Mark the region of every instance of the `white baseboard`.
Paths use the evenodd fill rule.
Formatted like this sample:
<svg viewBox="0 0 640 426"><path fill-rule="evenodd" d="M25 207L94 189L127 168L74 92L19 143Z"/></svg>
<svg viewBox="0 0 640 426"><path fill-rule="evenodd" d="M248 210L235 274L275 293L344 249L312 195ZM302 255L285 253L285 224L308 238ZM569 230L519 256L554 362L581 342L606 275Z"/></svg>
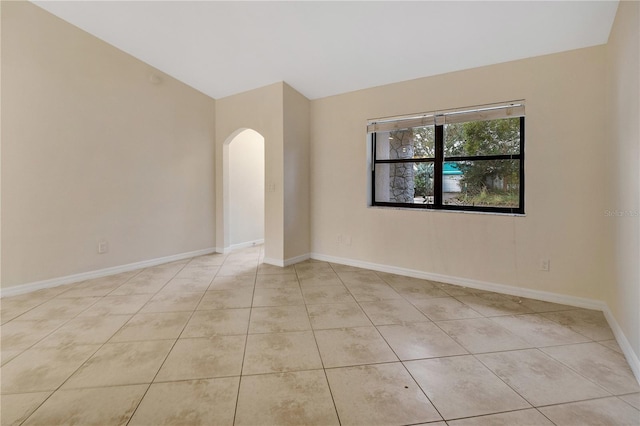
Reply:
<svg viewBox="0 0 640 426"><path fill-rule="evenodd" d="M429 280L506 294L573 306L577 307L602 311L637 380L640 384L640 360L616 320L607 304L602 301L529 289L459 277L430 273L422 271L332 256L318 253L311 253L310 258L318 260L363 268L383 272Z"/></svg>
<svg viewBox="0 0 640 426"><path fill-rule="evenodd" d="M263 263L271 265L280 267L284 267L285 265L283 260L276 259L270 258L265 257L263 260Z"/></svg>
<svg viewBox="0 0 640 426"><path fill-rule="evenodd" d="M640 358L633 350L631 345L612 313L608 305L603 302L604 308L602 311L615 337L617 342L626 358L638 382L640 383Z"/></svg>
<svg viewBox="0 0 640 426"><path fill-rule="evenodd" d="M251 241L235 244L234 244L228 247L228 252L230 252L241 249L251 247L258 245L264 244L264 239L261 239L257 240Z"/></svg>
<svg viewBox="0 0 640 426"><path fill-rule="evenodd" d="M214 249L216 253L227 254L231 253L231 252L245 248L252 247L258 245L264 244L264 239L255 240L236 244L231 245L225 248L221 248L217 247Z"/></svg>
<svg viewBox="0 0 640 426"><path fill-rule="evenodd" d="M310 255L311 254L308 253L301 255L287 259L284 260L284 266L288 266L291 265L310 259Z"/></svg>
<svg viewBox="0 0 640 426"><path fill-rule="evenodd" d="M280 267L284 267L288 266L310 259L310 253L305 254L283 260L264 257L263 262L264 263Z"/></svg>
<svg viewBox="0 0 640 426"><path fill-rule="evenodd" d="M217 252L216 248L209 248L153 259L92 271L45 280L0 289L0 297L7 297L27 293L46 288L50 288L96 278L107 276L162 264Z"/></svg>
<svg viewBox="0 0 640 426"><path fill-rule="evenodd" d="M317 253L311 253L311 258L313 259L363 268L372 270L417 278L489 291L492 291L522 297L569 305L589 309L603 310L604 303L597 300L559 294L543 291L529 289L459 277L426 272L422 271L356 260L325 255Z"/></svg>

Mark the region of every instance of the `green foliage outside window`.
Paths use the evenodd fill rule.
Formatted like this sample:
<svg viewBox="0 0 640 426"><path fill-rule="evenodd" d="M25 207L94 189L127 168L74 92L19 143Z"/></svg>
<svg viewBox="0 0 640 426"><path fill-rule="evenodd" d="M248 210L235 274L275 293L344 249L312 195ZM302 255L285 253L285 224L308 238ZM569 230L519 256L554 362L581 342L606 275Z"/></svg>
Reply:
<svg viewBox="0 0 640 426"><path fill-rule="evenodd" d="M460 181L461 193L448 201L449 204L480 205L498 205L517 206L519 194L519 162L508 160L484 160L480 161L462 161L454 163L462 173ZM446 162L447 157L519 154L520 144L520 118L509 118L494 120L465 122L446 125L444 135L444 156ZM414 157L435 157L434 126L414 128ZM416 172L415 187L416 197L423 197L433 193L433 168L430 163L415 163L414 168Z"/></svg>

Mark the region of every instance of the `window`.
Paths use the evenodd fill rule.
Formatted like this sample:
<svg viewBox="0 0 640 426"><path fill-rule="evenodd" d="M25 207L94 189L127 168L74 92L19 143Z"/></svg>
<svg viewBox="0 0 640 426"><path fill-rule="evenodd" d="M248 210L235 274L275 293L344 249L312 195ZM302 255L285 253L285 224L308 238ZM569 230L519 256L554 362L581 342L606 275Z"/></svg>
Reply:
<svg viewBox="0 0 640 426"><path fill-rule="evenodd" d="M520 101L501 104L374 120L367 124L372 143L372 205L426 209L475 211L524 214L524 103Z"/></svg>

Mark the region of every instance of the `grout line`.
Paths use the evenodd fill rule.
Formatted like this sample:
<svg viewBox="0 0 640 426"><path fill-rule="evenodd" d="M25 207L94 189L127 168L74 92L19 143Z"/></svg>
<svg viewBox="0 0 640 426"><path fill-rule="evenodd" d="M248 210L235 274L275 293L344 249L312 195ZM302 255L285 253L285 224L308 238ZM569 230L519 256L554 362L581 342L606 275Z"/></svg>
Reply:
<svg viewBox="0 0 640 426"><path fill-rule="evenodd" d="M614 399L619 399L619 397L614 395L609 395L605 396L602 396L570 401L556 403L540 405L533 408L544 408L558 406L563 406L563 405L579 403L607 399L616 398Z"/></svg>
<svg viewBox="0 0 640 426"><path fill-rule="evenodd" d="M535 410L539 412L536 407L531 407L514 409L510 410L506 410L495 412L484 414L473 416L467 416L451 418L446 420L447 422L451 421L455 421L467 419L479 419L484 418L495 415L525 411L530 410ZM539 413L545 417L543 413ZM556 423L551 422L552 424Z"/></svg>
<svg viewBox="0 0 640 426"><path fill-rule="evenodd" d="M96 350L89 354L85 360L81 363L78 366L73 372L69 374L65 380L57 387L53 390L49 396L38 406L38 408L33 411L21 424L24 424L29 418L35 414L38 409L58 391L62 388L67 381L79 371L86 362L94 356L104 345L104 344L100 345L96 345L99 347Z"/></svg>
<svg viewBox="0 0 640 426"><path fill-rule="evenodd" d="M249 308L249 318L247 322L247 326L245 336L245 342L243 350L242 361L240 367L240 374L238 382L238 386L237 390L233 417L232 424L235 424L238 410L240 394L240 388L241 390L244 368L244 364L246 357L246 353L248 344L249 336L249 332L253 310L253 300L255 296L256 285L257 281L257 272L259 268L260 256L258 256L258 264L256 267L256 274L253 281L253 287L251 301L251 305ZM261 246L259 255L263 250L265 246ZM224 260L220 268L221 269L224 264ZM229 258L227 257L225 261Z"/></svg>
<svg viewBox="0 0 640 426"><path fill-rule="evenodd" d="M536 348L545 355L557 362L577 375L582 378L587 380L606 392L613 396L617 396L615 393L606 388L602 385L591 378L583 374L578 371L573 367L558 359L551 354L544 351L544 347ZM555 347L562 346L584 345L586 344L597 344L597 342L592 341L590 342L585 342L573 344L561 345ZM622 355L622 356L624 360L624 356ZM615 352L610 349L612 352Z"/></svg>
<svg viewBox="0 0 640 426"><path fill-rule="evenodd" d="M538 407L534 407L535 410L545 418L552 424L556 425L556 423L551 420L548 416L541 411L540 410Z"/></svg>
<svg viewBox="0 0 640 426"><path fill-rule="evenodd" d="M23 421L25 422L55 393L85 364L90 359L109 341L110 338L101 344L94 344L99 347L92 353L72 372L67 377L57 388L52 391L48 397L39 404L37 408L32 411L32 413ZM80 318L80 314L86 311L99 302L103 298L107 296L85 296L88 297L96 297L98 300L82 311L78 313L73 317L64 322L58 327L23 351L11 360L14 359L28 350L34 348L39 343L40 343L57 331L75 319ZM73 283L68 290L64 291L49 299L48 301L55 299L67 292L78 286L81 283ZM121 329L125 325L123 324L119 329L114 332L111 337ZM95 345L88 343L81 346L90 346ZM57 347L46 348L49 349L57 349ZM28 320L22 320L26 322ZM46 301L42 303L48 302Z"/></svg>
<svg viewBox="0 0 640 426"><path fill-rule="evenodd" d="M93 297L97 300L74 316L69 318L58 327L45 336L40 339L28 348L22 351L11 360L7 364L15 359L27 350L32 348L58 330L72 321L78 318L85 318L80 316L85 312L105 298L110 296L112 292L119 288L144 271L156 267L142 268L136 273L131 275L121 283L116 288L105 294L100 296L84 296L68 298L63 297L64 293L71 291L77 287L83 282L68 284L69 289L60 292L14 318L6 322L3 326L17 319L26 313L46 303L55 299L65 299L72 300L80 298L86 298ZM94 344L88 343L80 346L97 346L96 350L89 354L85 360L63 380L61 384L53 390L47 390L42 392L52 392L20 423L23 424L36 413L36 411L41 407L57 392L67 383L69 379L75 375L88 361L106 345L110 343L111 339L130 322L130 320L142 310L154 296L164 288L170 280L181 271L190 262L187 262L159 289L154 293L145 293L152 294L148 301L143 304L134 314L106 314L110 316L130 315L130 318L104 342L100 344ZM128 419L127 424L131 421L139 405L146 394L151 384L147 388L147 389L138 402L136 408ZM99 388L115 386L127 386L132 384L126 384L127 385L94 386L91 388ZM171 351L170 349L165 358L163 364ZM130 295L121 295L124 297L133 296L137 294ZM19 320L19 322L26 322L31 320ZM154 380L160 370L159 368L154 377ZM105 277L96 278L97 281ZM46 348L49 349L56 349L57 347ZM175 346L176 339L171 349ZM119 343L130 343L128 342L116 342ZM185 328L188 322L188 320L185 324ZM24 393L32 393L30 392L21 392ZM93 280L85 280L84 282ZM92 318L89 315L87 318ZM37 318L32 321L37 321ZM169 339L161 339L164 340L171 340Z"/></svg>
<svg viewBox="0 0 640 426"><path fill-rule="evenodd" d="M204 296L204 291L198 302L195 306L188 318L177 337L174 341L155 374L151 380L147 388L142 396L136 405L135 409L131 413L127 422L127 426L134 417L142 402L148 393L151 386L155 381L159 373L173 350L179 339L182 334L196 311L197 307ZM161 291L173 278L183 270L190 261L183 265L183 267L178 270L169 281L162 286L149 300L144 306L139 309L136 315ZM174 340L172 339L165 339L168 340ZM162 313L161 311L156 313Z"/></svg>
<svg viewBox="0 0 640 426"><path fill-rule="evenodd" d="M329 392L335 413L337 418L340 425L342 424L333 393L328 377L324 359L320 350L316 335L316 331L313 326L309 312L308 305L305 300L303 294L303 301L307 315L311 331L316 345L316 349L322 365L322 369ZM301 293L302 293L302 288L300 284L300 279L296 270L294 266L294 270L296 271L296 275ZM330 265L331 269L334 268ZM339 281L341 279L338 277Z"/></svg>
<svg viewBox="0 0 640 426"><path fill-rule="evenodd" d="M503 379L495 372L485 364L474 354L470 354L474 359L477 362L493 375L495 377L510 389L532 407L536 407L537 406L526 398L512 386ZM539 350L535 348L531 350ZM482 354L477 354L480 355Z"/></svg>

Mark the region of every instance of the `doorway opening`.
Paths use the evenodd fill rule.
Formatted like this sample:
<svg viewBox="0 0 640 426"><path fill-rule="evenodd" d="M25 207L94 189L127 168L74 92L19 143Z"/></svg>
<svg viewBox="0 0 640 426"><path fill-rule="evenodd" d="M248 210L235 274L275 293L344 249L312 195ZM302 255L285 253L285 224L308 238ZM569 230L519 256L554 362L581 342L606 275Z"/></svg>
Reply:
<svg viewBox="0 0 640 426"><path fill-rule="evenodd" d="M251 129L240 129L227 139L223 147L223 173L225 252L264 243L265 227L265 172L264 137L259 133Z"/></svg>

